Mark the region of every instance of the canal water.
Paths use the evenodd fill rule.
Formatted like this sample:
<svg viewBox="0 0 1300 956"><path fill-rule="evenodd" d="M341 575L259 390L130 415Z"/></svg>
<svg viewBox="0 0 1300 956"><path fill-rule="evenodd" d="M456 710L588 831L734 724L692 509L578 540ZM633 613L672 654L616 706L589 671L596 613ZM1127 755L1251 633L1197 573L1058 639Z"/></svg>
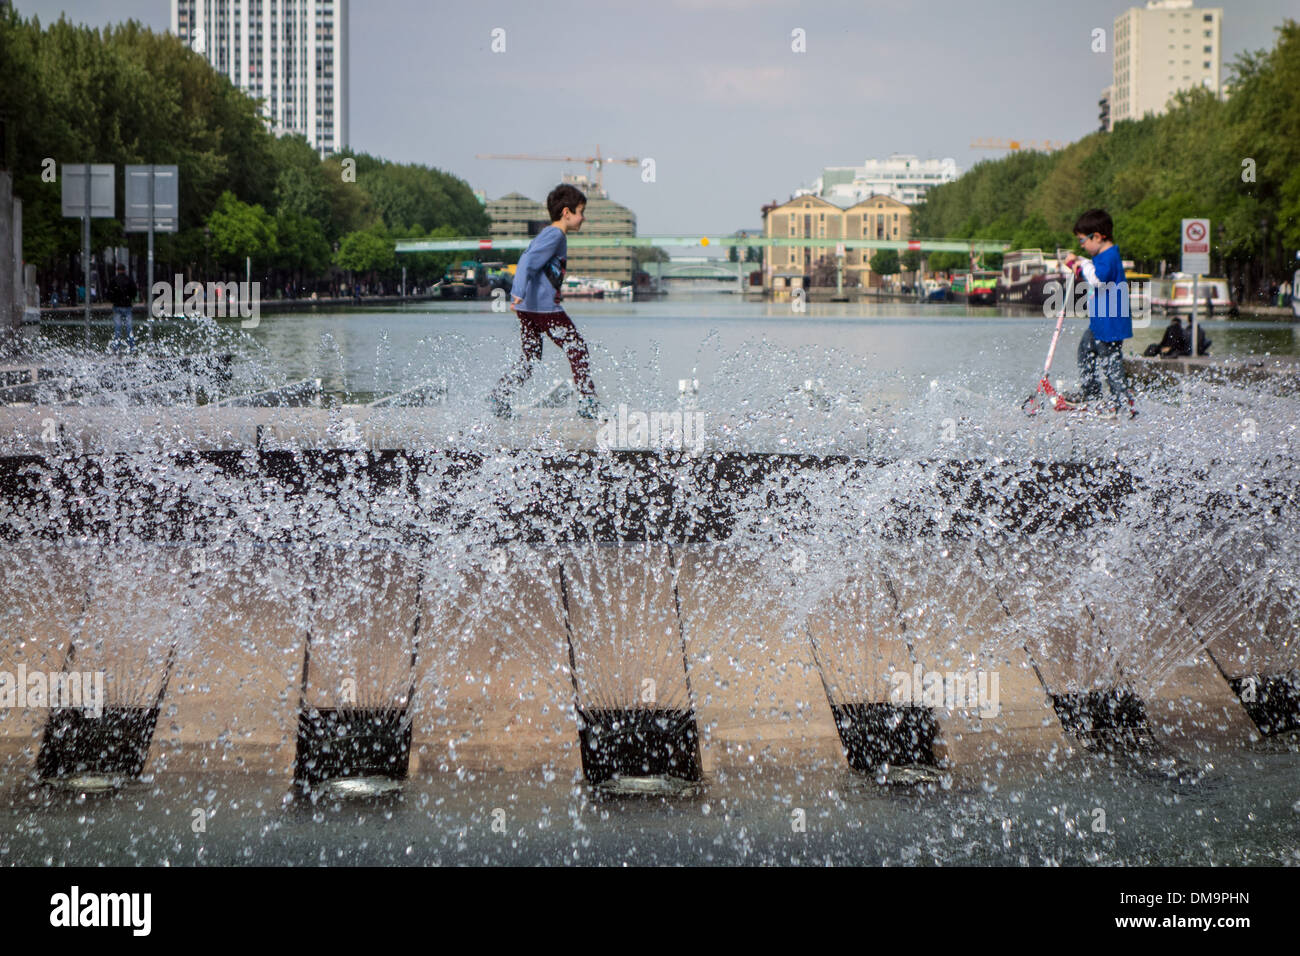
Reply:
<svg viewBox="0 0 1300 956"><path fill-rule="evenodd" d="M604 401L675 402L681 379L699 380L701 397L713 411L735 412L810 380L822 379L831 389L860 389L870 381L898 398L924 393L936 379L1018 403L1040 373L1054 324L1050 319L1009 308L971 309L963 305L886 303L809 304L806 314L794 313L789 303L742 301L737 295L717 294L675 295L645 302L573 301L565 307L591 348L594 375ZM452 396L484 396L519 350L517 319L510 313L494 313L487 302L448 301L371 311L266 315L250 335L265 351L266 358L291 378L320 377L325 391L356 401L435 379L445 380ZM1214 355L1300 354L1300 323L1218 320L1204 324ZM1068 382L1075 378L1074 350L1087 322L1068 319L1053 371ZM544 363L531 384L535 393L570 374L561 351L547 342ZM1154 316L1149 327L1137 328L1127 348L1137 353L1162 337L1165 321Z"/></svg>

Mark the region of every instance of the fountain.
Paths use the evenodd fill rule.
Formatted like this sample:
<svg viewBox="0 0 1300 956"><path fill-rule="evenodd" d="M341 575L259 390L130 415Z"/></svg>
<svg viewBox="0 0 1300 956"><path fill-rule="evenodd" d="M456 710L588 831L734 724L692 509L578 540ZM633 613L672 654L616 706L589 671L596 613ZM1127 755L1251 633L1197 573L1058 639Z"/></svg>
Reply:
<svg viewBox="0 0 1300 956"><path fill-rule="evenodd" d="M403 605L391 592L403 583L404 560L386 551L379 561L368 562L361 556L331 549L317 552L311 560L312 576L306 588L310 617L304 643L293 778L295 786L308 795L324 788L347 794L375 794L395 791L408 776L411 747L411 723L420 641L424 574L417 569L410 604L412 616L409 632L388 612Z"/></svg>
<svg viewBox="0 0 1300 956"><path fill-rule="evenodd" d="M232 801L264 822L281 795L313 808L384 796L387 813L419 812L449 823L460 843L424 845L421 860L455 853L480 819L518 842L560 800L581 828L675 808L716 806L719 827L744 799L787 807L815 792L850 793L850 814L894 812L878 801L932 799L925 812L943 833L971 825L1000 789L1093 779L1190 794L1246 753L1283 764L1299 729L1294 464L1285 450L1224 454L1221 442L1192 444L1178 455L1179 434L1000 418L986 396L939 384L909 405L864 399L915 388L888 378L849 385L847 365L828 353L816 375L755 389L754 404L711 415L701 449L598 447L590 428L564 413L568 395L539 383L525 422L496 423L457 392L458 371L390 378L390 392L351 402L330 391L330 365L344 359L332 340L313 366L279 372L245 343L211 330L189 348L117 377L60 354L59 388L14 391L0 414L3 668L106 674L102 716L71 708L25 708L0 717L5 779L25 794L29 778L81 793L125 789L160 804L187 780L266 788ZM665 407L708 407L708 384L666 389ZM1242 397L1215 384L1196 385L1211 417ZM198 344L234 357L207 365L186 357ZM768 364L795 360L775 349Z"/></svg>

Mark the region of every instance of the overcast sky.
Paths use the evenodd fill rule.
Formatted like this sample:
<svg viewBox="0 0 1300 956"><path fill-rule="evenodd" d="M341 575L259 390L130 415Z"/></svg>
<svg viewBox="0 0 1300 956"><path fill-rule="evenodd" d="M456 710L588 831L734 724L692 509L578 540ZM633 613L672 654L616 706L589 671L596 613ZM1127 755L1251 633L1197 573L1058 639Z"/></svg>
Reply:
<svg viewBox="0 0 1300 956"><path fill-rule="evenodd" d="M718 233L759 226L762 203L784 199L828 165L848 165L898 152L936 158L954 157L962 167L1002 154L969 148L976 137L1073 141L1096 128L1100 91L1111 81L1111 23L1133 0L1094 0L1072 4L1036 0L887 2L838 0L557 0L512 2L419 0L352 0L350 11L350 137L353 148L398 161L426 163L454 173L494 198L515 189L540 200L565 170L583 172L582 165L480 160L475 153L592 154L655 159L656 182L643 183L638 169L611 165L605 175L611 198L633 208L641 234ZM162 31L171 25L168 0L15 0L22 14L101 25L131 18ZM1271 47L1283 18L1300 16L1294 0L1223 0L1224 68L1242 51ZM1092 53L1092 30L1106 28L1106 54ZM505 29L505 53L491 52L493 28ZM806 53L792 51L792 30L806 34Z"/></svg>

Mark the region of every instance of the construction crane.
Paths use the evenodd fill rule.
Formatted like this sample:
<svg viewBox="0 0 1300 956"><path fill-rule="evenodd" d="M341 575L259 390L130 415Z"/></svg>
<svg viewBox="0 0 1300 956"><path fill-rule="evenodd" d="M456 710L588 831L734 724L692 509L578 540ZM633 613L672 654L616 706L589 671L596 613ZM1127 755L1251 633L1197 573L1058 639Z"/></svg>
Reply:
<svg viewBox="0 0 1300 956"><path fill-rule="evenodd" d="M983 138L971 141L970 148L975 149L986 149L1016 151L1023 150L1039 150L1045 152L1052 152L1064 148L1067 144L1061 141L1036 141Z"/></svg>
<svg viewBox="0 0 1300 956"><path fill-rule="evenodd" d="M525 160L551 162L578 162L586 164L588 181L592 181L592 174L594 169L594 181L600 194L605 195L603 185L603 167L610 163L632 166L640 166L641 158L612 158L601 155L600 145L596 145L595 156L542 156L530 154L476 154L477 159Z"/></svg>

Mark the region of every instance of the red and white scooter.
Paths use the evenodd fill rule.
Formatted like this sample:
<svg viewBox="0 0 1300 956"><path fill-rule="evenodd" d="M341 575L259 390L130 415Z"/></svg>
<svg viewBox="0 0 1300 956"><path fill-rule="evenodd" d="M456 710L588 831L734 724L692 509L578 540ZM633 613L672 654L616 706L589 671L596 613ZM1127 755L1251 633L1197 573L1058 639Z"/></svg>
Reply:
<svg viewBox="0 0 1300 956"><path fill-rule="evenodd" d="M1067 285L1063 304L1058 314L1055 328L1045 363L1043 375L1035 390L1023 404L1022 409L1028 414L1035 414L1046 407L1054 411L1072 411L1085 412L1089 410L1085 403L1071 402L1059 394L1051 384L1049 376L1055 352L1063 327L1065 316L1073 303L1075 283L1075 272L1072 268ZM1057 252L1058 261L1065 261L1058 247Z"/></svg>

